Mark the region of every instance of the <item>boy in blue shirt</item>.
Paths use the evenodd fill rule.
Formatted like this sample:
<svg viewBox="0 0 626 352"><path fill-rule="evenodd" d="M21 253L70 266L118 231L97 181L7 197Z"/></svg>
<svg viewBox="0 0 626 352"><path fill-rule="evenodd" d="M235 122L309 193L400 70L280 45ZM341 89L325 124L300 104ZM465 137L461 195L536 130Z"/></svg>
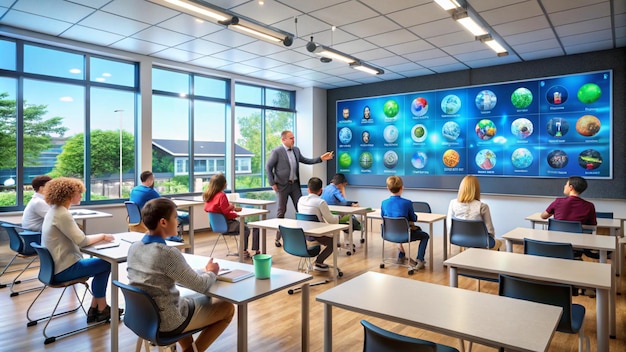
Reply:
<svg viewBox="0 0 626 352"><path fill-rule="evenodd" d="M387 188L392 194L389 198L383 201L381 207L381 215L384 217L406 217L411 228L411 241L420 240L416 262L409 257L410 264L418 270L425 267L425 262L424 258L429 238L428 234L422 231L420 227L413 224L417 221L417 217L413 209L412 203L410 200L401 197L403 189L403 182L401 178L397 176L389 176L386 181ZM398 263L403 263L406 259L405 251L402 244L399 245Z"/></svg>
<svg viewBox="0 0 626 352"><path fill-rule="evenodd" d="M345 198L345 186L349 183L343 173L337 173L332 179L330 183L325 187L320 197L329 205L352 206L358 206L358 202L354 201L350 201ZM353 214L352 216L352 227L353 231L361 231L361 224ZM340 218L339 223L344 224L348 224L350 220L350 214ZM344 230L344 242L347 246L349 242L347 236L347 230Z"/></svg>

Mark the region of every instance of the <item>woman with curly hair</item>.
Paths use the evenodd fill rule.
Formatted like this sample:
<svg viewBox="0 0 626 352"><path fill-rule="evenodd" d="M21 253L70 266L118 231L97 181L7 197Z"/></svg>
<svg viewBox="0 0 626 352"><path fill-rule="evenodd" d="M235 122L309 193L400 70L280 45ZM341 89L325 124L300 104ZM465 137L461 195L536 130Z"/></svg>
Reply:
<svg viewBox="0 0 626 352"><path fill-rule="evenodd" d="M80 180L71 178L61 177L49 181L46 185L45 200L51 207L44 219L42 230L42 245L48 249L53 259L55 267L54 279L60 281L68 281L86 276L93 277L91 286L93 297L87 318L87 323L99 322L110 319L110 308L106 301L106 292L111 268L110 263L98 258L84 259L79 247L85 247L101 241L113 241L114 237L109 234L86 235L75 222L69 210L70 206L80 204L85 188Z"/></svg>

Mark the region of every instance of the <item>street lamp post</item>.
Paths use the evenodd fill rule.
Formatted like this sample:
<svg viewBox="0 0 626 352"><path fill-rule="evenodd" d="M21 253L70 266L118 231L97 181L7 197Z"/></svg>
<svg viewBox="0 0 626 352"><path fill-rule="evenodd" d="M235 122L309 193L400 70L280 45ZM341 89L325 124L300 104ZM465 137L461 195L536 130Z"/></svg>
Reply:
<svg viewBox="0 0 626 352"><path fill-rule="evenodd" d="M114 112L119 113L120 127L119 132L119 197L122 198L123 171L123 118L123 114L124 110L120 109L116 110L114 110Z"/></svg>

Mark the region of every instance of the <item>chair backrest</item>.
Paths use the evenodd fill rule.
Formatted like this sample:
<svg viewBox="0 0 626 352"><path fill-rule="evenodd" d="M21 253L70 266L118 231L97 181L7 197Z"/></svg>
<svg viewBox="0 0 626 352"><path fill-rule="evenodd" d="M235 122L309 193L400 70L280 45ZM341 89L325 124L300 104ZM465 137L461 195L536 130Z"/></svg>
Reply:
<svg viewBox="0 0 626 352"><path fill-rule="evenodd" d="M3 222L0 226L6 231L9 238L9 243L10 249L17 253L21 253L24 248L24 244L22 240L19 236L16 229L15 225L8 224Z"/></svg>
<svg viewBox="0 0 626 352"><path fill-rule="evenodd" d="M414 212L428 213L432 213L430 205L426 202L418 201L413 201L412 203Z"/></svg>
<svg viewBox="0 0 626 352"><path fill-rule="evenodd" d="M614 217L614 213L612 212L596 212L596 218L600 218L613 219Z"/></svg>
<svg viewBox="0 0 626 352"><path fill-rule="evenodd" d="M568 232L577 233L582 233L583 229L581 223L577 221L573 221L559 220L552 218L548 218L548 230Z"/></svg>
<svg viewBox="0 0 626 352"><path fill-rule="evenodd" d="M283 239L283 247L286 252L292 255L302 257L311 257L316 256L319 252L319 245L316 250L310 250L306 242L305 236L304 232L302 228L295 228L285 227L279 224L279 230Z"/></svg>
<svg viewBox="0 0 626 352"><path fill-rule="evenodd" d="M55 266L54 261L48 249L45 247L35 242L31 242L30 246L35 249L39 257L40 265L38 277L39 281L46 285L54 285L54 278Z"/></svg>
<svg viewBox="0 0 626 352"><path fill-rule="evenodd" d="M295 216L297 220L311 221L315 222L319 222L319 218L314 214L310 214L296 213Z"/></svg>
<svg viewBox="0 0 626 352"><path fill-rule="evenodd" d="M141 214L141 210L140 210L138 205L132 201L125 201L124 203L127 211L128 217L129 225L137 225L141 223L142 219Z"/></svg>
<svg viewBox="0 0 626 352"><path fill-rule="evenodd" d="M465 220L453 218L451 219L450 238L450 243L456 245L463 247L476 248L489 248L489 235L483 220Z"/></svg>
<svg viewBox="0 0 626 352"><path fill-rule="evenodd" d="M228 225L226 219L226 218L223 214L219 213L217 213L209 212L208 214L210 225L212 231L224 234L228 234Z"/></svg>
<svg viewBox="0 0 626 352"><path fill-rule="evenodd" d="M408 337L385 330L364 320L361 320L361 324L364 328L364 341L363 352L388 352L403 351L426 352L437 352L437 345L431 342Z"/></svg>
<svg viewBox="0 0 626 352"><path fill-rule="evenodd" d="M396 243L406 243L410 242L410 229L409 224L407 219L403 217L386 217L382 216L383 222L381 226L381 235L383 240Z"/></svg>
<svg viewBox="0 0 626 352"><path fill-rule="evenodd" d="M499 277L499 295L541 303L562 307L563 311L557 330L563 332L574 333L572 326L572 287L568 285L533 281L500 274Z"/></svg>
<svg viewBox="0 0 626 352"><path fill-rule="evenodd" d="M566 243L543 241L536 240L524 238L524 253L526 254L539 256L559 258L566 259L574 259L574 251L571 243Z"/></svg>
<svg viewBox="0 0 626 352"><path fill-rule="evenodd" d="M13 224L7 223L2 223L1 226L6 232L9 238L10 243L10 248L21 255L26 256L32 256L36 255L36 251L30 246L30 242L41 243L41 232L25 230L18 226Z"/></svg>
<svg viewBox="0 0 626 352"><path fill-rule="evenodd" d="M159 327L161 322L158 307L152 298L144 291L136 287L113 280L113 284L121 289L126 303L124 318L124 324L139 337L152 342L156 342L158 338Z"/></svg>

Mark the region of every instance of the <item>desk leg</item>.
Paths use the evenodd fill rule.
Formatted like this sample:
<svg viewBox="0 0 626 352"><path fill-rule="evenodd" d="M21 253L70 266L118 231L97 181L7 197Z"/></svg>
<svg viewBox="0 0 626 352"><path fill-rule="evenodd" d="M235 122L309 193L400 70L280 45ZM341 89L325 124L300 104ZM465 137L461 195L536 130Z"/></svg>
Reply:
<svg viewBox="0 0 626 352"><path fill-rule="evenodd" d="M119 343L119 312L119 293L117 287L110 283L111 293L111 346L110 348L111 352L117 352ZM114 280L118 280L119 272L118 263L111 263L111 282Z"/></svg>
<svg viewBox="0 0 626 352"><path fill-rule="evenodd" d="M596 305L597 314L597 351L609 351L609 333L608 329L609 321L608 313L609 307L608 300L609 302L609 290L599 289L595 291L597 291Z"/></svg>
<svg viewBox="0 0 626 352"><path fill-rule="evenodd" d="M450 287L458 287L458 275L457 268L455 267L450 267L450 274L449 272L450 278Z"/></svg>
<svg viewBox="0 0 626 352"><path fill-rule="evenodd" d="M337 246L337 240L340 235L341 235L341 231L338 231L337 233L333 235L333 265L334 275L333 274L334 281L334 285L336 286L337 284L339 268L337 266L337 259L339 252Z"/></svg>
<svg viewBox="0 0 626 352"><path fill-rule="evenodd" d="M353 221L352 216L350 213L349 220L349 224L348 222L349 227L348 232L349 239L348 248L348 255L351 255L354 251L355 253L354 247L355 249L353 238Z"/></svg>
<svg viewBox="0 0 626 352"><path fill-rule="evenodd" d="M265 254L267 253L266 248L266 229L260 229L261 243L261 253ZM267 217L267 215L266 214L262 214L260 218L261 220L265 220ZM266 206L262 206L261 208L265 210L266 210Z"/></svg>
<svg viewBox="0 0 626 352"><path fill-rule="evenodd" d="M443 255L444 261L448 259L448 251L449 253L448 244L447 223L447 218L444 218L443 221Z"/></svg>
<svg viewBox="0 0 626 352"><path fill-rule="evenodd" d="M308 352L310 343L310 337L309 333L310 331L310 317L309 306L310 294L309 285L310 284L306 283L302 285L301 295L302 305L301 329L302 327L302 341L301 352Z"/></svg>
<svg viewBox="0 0 626 352"><path fill-rule="evenodd" d="M332 352L332 305L328 304L324 304L324 352Z"/></svg>
<svg viewBox="0 0 626 352"><path fill-rule="evenodd" d="M429 261L429 270L433 272L434 264L434 241L433 224L431 221L429 224L429 228L430 234L429 232L430 237L429 244L428 242L430 260Z"/></svg>
<svg viewBox="0 0 626 352"><path fill-rule="evenodd" d="M616 339L616 337L616 281L617 281L615 275L616 260L612 260L611 265L611 287L609 297L608 307L609 311L609 332L610 338ZM600 263L606 263L607 261L608 255L607 251L600 251L600 257L599 259Z"/></svg>
<svg viewBox="0 0 626 352"><path fill-rule="evenodd" d="M244 255L245 247L244 249L245 239L245 219L244 217L240 217L239 236L238 250L239 258L239 262L244 262Z"/></svg>
<svg viewBox="0 0 626 352"><path fill-rule="evenodd" d="M362 231L364 237L364 247L365 245L364 251L366 258L368 254L368 238L369 232L367 222L367 218L366 214L361 214Z"/></svg>
<svg viewBox="0 0 626 352"><path fill-rule="evenodd" d="M506 239L505 242L506 251L508 252L512 252L513 250L513 245L512 241L511 241L508 239Z"/></svg>
<svg viewBox="0 0 626 352"><path fill-rule="evenodd" d="M194 252L194 224L193 207L189 207L188 212L189 210L189 241L190 247L188 251L191 254L195 253Z"/></svg>
<svg viewBox="0 0 626 352"><path fill-rule="evenodd" d="M247 352L247 307L247 303L241 303L243 304L238 304L237 309L237 323L238 327L237 340L237 352Z"/></svg>

